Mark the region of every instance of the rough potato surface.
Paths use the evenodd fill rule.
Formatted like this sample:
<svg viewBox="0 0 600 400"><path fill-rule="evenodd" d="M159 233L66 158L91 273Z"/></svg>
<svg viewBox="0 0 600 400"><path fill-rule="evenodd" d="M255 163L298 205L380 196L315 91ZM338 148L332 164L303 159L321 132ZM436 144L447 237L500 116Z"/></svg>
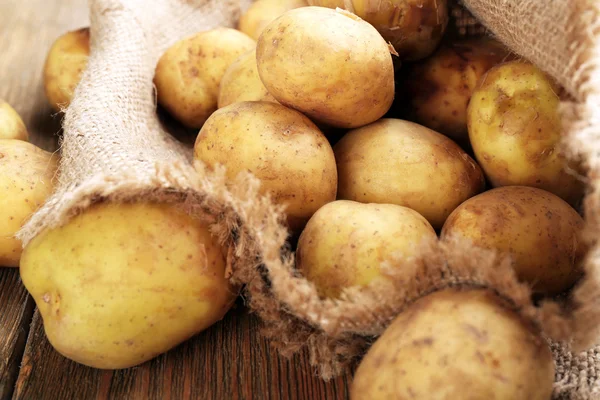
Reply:
<svg viewBox="0 0 600 400"><path fill-rule="evenodd" d="M18 113L4 100L0 99L0 140L5 139L9 139L27 141L29 137L26 127Z"/></svg>
<svg viewBox="0 0 600 400"><path fill-rule="evenodd" d="M305 0L256 0L240 18L238 28L242 32L247 34L256 41L267 25L284 13L290 10L308 5Z"/></svg>

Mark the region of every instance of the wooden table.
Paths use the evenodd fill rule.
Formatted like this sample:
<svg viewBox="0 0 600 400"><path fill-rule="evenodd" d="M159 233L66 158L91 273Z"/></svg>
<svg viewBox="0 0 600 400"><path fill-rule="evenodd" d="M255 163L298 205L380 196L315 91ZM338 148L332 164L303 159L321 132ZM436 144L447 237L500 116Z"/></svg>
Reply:
<svg viewBox="0 0 600 400"><path fill-rule="evenodd" d="M304 353L288 361L270 349L268 343L258 335L258 321L241 307L232 310L224 320L177 348L139 367L120 371L102 371L81 366L59 355L50 345L45 336L42 322L33 302L20 282L18 269L0 268L0 400L9 399L75 399L79 400L112 398L145 399L346 399L349 378L345 377L326 383L316 377ZM53 40L62 33L88 24L87 0L0 0L0 97L8 101L21 114L32 136L32 142L48 150L56 150L57 136L60 131L60 119L53 116L42 93L41 72L46 53Z"/></svg>

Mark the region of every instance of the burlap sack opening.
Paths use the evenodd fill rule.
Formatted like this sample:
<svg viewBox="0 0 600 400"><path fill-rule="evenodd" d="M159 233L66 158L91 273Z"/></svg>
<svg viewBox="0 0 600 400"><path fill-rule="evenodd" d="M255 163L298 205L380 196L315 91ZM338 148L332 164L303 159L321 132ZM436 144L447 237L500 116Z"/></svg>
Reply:
<svg viewBox="0 0 600 400"><path fill-rule="evenodd" d="M600 224L597 182L600 117L599 102L600 6L592 0L465 0L465 4L480 22L514 51L543 68L565 87L572 99L562 105L566 147L571 157L581 157L589 169L589 190L585 205L588 239L592 246L586 264L586 276L568 303L548 302L533 306L528 287L517 282L507 260L456 239L447 244L425 243L419 256L398 266L399 260L388 260L389 281L347 291L339 301L319 299L314 286L295 273L293 255L286 244L287 233L281 224L283 211L258 194L259 182L251 176L239 176L235 183L227 182L223 170L207 171L200 165L192 166L190 149L174 140L162 127L156 115L152 78L157 60L167 47L185 36L220 25L232 26L251 0L158 0L149 5L142 0L90 0L92 49L88 67L65 114L59 187L43 208L27 224L19 235L25 244L45 229L59 226L97 201L149 201L177 203L193 217L208 219L214 231L230 249L231 279L244 285L249 307L263 319L267 337L286 355L308 346L312 362L325 379L336 375L363 353L370 343L407 304L432 291L448 286L490 287L511 302L522 314L534 321L551 341L557 365L556 397L587 398L599 392L596 365L600 365L596 349L576 356L570 353L565 338L577 345L576 350L594 345L600 333L600 278L597 266L599 257L595 239ZM461 26L470 32L481 32L483 28L459 11Z"/></svg>

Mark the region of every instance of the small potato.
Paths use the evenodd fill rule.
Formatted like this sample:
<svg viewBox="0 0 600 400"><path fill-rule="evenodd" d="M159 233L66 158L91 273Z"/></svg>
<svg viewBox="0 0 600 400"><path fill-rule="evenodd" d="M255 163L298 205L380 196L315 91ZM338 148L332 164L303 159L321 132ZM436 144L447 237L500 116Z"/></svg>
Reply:
<svg viewBox="0 0 600 400"><path fill-rule="evenodd" d="M9 139L27 141L29 137L27 129L20 116L6 101L0 99L0 140L5 139Z"/></svg>
<svg viewBox="0 0 600 400"><path fill-rule="evenodd" d="M481 192L484 187L484 178L480 168L458 145L443 135L415 123L396 119L382 119L372 124L349 132L334 146L339 176L338 198L368 203L382 203L395 204L408 207L420 213L437 229L441 228L448 215L465 200Z"/></svg>
<svg viewBox="0 0 600 400"><path fill-rule="evenodd" d="M445 43L429 58L420 63L413 64L409 67L405 80L406 97L410 99L408 114L412 120L448 136L454 140L463 143L468 143L467 118L467 107L472 93L481 77L492 67L501 62L510 55L508 50L498 42L487 38L479 38Z"/></svg>
<svg viewBox="0 0 600 400"><path fill-rule="evenodd" d="M474 245L482 248L491 249L510 255L513 259L514 268L519 279L530 284L535 292L550 295L561 293L571 287L581 275L581 265L585 252L585 246L580 237L584 222L580 215L562 199L544 190L528 187L510 186L491 190L467 200L451 214L443 228L441 235L443 240L449 236L458 236L472 240Z"/></svg>
<svg viewBox="0 0 600 400"><path fill-rule="evenodd" d="M221 81L218 102L218 109L236 102L249 101L269 101L277 103L275 99L267 90L261 80L257 70L256 55L255 50L250 50L241 56L233 63L230 66L225 73Z"/></svg>
<svg viewBox="0 0 600 400"><path fill-rule="evenodd" d="M552 354L546 342L519 315L505 307L505 303L490 290L467 290L448 289L425 296L411 305L396 318L369 350L356 371L350 391L350 400L424 399L433 400L462 399L479 400L549 400L552 394L555 370Z"/></svg>
<svg viewBox="0 0 600 400"><path fill-rule="evenodd" d="M561 144L562 127L558 109L560 100L557 94L559 89L535 66L529 63L520 61L512 61L490 69L474 92L469 105L467 114L469 136L475 156L493 187L516 185L537 187L553 193L574 205L582 198L584 184L571 173L579 168L575 165L569 165L560 148Z"/></svg>
<svg viewBox="0 0 600 400"><path fill-rule="evenodd" d="M355 286L366 286L372 281L382 277L380 264L399 251L406 257L412 256L418 245L424 240L437 240L436 233L427 220L415 211L405 207L387 204L363 204L353 201L339 200L325 205L315 213L300 236L296 253L296 265L306 278L314 283L322 297L337 298L343 289Z"/></svg>
<svg viewBox="0 0 600 400"><path fill-rule="evenodd" d="M54 110L59 111L69 106L75 89L80 81L82 73L87 66L90 50L90 33L89 28L85 27L75 31L68 32L58 38L53 44L47 56L44 67L44 87L46 96L50 104Z"/></svg>
<svg viewBox="0 0 600 400"><path fill-rule="evenodd" d="M235 60L243 54L255 48L255 41L243 33L229 28L218 28L205 31L177 42L164 53L157 64L154 81L157 89L157 96L159 104L184 125L190 128L200 128L206 120L217 108L218 99L221 80L227 69Z"/></svg>
<svg viewBox="0 0 600 400"><path fill-rule="evenodd" d="M402 60L415 61L429 56L436 48L443 36L448 24L449 18L447 0L311 0L307 2L312 6L319 6L333 8L344 8L373 25L380 33L386 41L390 42L397 52Z"/></svg>
<svg viewBox="0 0 600 400"><path fill-rule="evenodd" d="M37 209L43 204L54 189L55 182L54 178L57 170L58 157L37 147L31 143L19 140L0 139L0 187L2 191L0 198L0 266L11 267L19 267L22 250L22 243L14 236Z"/></svg>
<svg viewBox="0 0 600 400"><path fill-rule="evenodd" d="M242 172L250 172L262 181L262 192L270 194L274 202L285 205L288 223L292 231L299 232L314 213L323 205L335 200L337 185L337 173L333 151L329 143L317 126L301 113L278 104L267 102L239 102L220 109L211 116L201 130L195 144L195 158L203 162L209 167L225 165L228 177L232 179Z"/></svg>
<svg viewBox="0 0 600 400"><path fill-rule="evenodd" d="M238 29L255 40L257 40L267 25L282 14L290 10L308 5L306 0L256 0L241 17L238 25Z"/></svg>
<svg viewBox="0 0 600 400"><path fill-rule="evenodd" d="M394 69L390 52L387 43L371 25L346 11L317 7L303 7L289 11L268 25L257 43L257 59L259 75L267 90L281 103L302 112L316 121L340 128L351 128L368 124L382 117L390 108L394 98Z"/></svg>
<svg viewBox="0 0 600 400"><path fill-rule="evenodd" d="M102 204L95 205L59 228L44 231L27 245L24 251L20 271L23 283L33 298L42 316L46 335L55 349L67 358L91 367L103 369L122 369L141 364L172 348L220 320L233 303L236 293L225 277L226 252L210 234L208 226L191 218L171 205L153 204Z"/></svg>

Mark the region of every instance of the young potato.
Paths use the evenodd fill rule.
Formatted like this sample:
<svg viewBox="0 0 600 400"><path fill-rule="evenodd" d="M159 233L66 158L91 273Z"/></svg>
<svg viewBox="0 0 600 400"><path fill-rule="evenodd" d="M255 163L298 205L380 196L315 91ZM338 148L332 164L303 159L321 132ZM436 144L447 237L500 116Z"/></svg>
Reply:
<svg viewBox="0 0 600 400"><path fill-rule="evenodd" d="M382 117L390 109L394 96L394 70L391 56L387 43L370 24L343 10L338 11L320 7L303 7L289 11L268 25L258 41L256 54L260 78L269 92L282 104L297 109L316 121L340 128L350 128L365 125Z"/></svg>
<svg viewBox="0 0 600 400"><path fill-rule="evenodd" d="M184 125L190 128L200 128L206 120L217 108L220 82L228 67L241 55L255 48L256 42L245 34L231 28L217 28L208 31L204 31L175 43L161 57L156 68L154 82L157 89L157 96L159 104Z"/></svg>
<svg viewBox="0 0 600 400"><path fill-rule="evenodd" d="M430 55L436 48L443 36L448 24L449 18L447 0L311 0L307 1L312 6L319 6L333 8L344 8L373 25L380 33L386 41L390 42L398 53L401 59L411 61L422 59Z"/></svg>
<svg viewBox="0 0 600 400"><path fill-rule="evenodd" d="M306 0L256 0L241 17L238 24L238 29L255 40L257 40L267 25L284 13L290 10L308 5Z"/></svg>
<svg viewBox="0 0 600 400"><path fill-rule="evenodd" d="M444 134L461 143L468 143L467 118L467 107L472 93L480 79L486 71L509 56L508 50L497 41L487 38L465 39L444 44L429 58L420 63L413 64L408 67L407 75L405 82L406 97L410 99L408 109L411 120Z"/></svg>
<svg viewBox="0 0 600 400"><path fill-rule="evenodd" d="M292 231L299 232L314 213L323 205L335 200L337 185L337 173L333 151L326 138L313 122L299 112L275 103L265 102L239 102L218 110L209 118L197 137L194 150L195 158L210 167L223 164L227 170L227 175L232 179L242 172L250 172L262 181L262 192L270 195L274 202L285 205L288 223Z"/></svg>
<svg viewBox="0 0 600 400"><path fill-rule="evenodd" d="M512 256L514 268L519 279L530 284L535 292L548 295L558 294L570 288L582 274L581 263L585 254L585 246L580 237L584 222L580 215L562 199L544 190L528 187L510 186L491 190L470 199L458 207L448 218L441 233L442 240L449 236L458 236L470 239L475 246L498 251Z"/></svg>
<svg viewBox="0 0 600 400"><path fill-rule="evenodd" d="M386 118L364 127L350 131L334 146L339 175L338 198L368 203L390 203L408 207L420 213L437 229L441 228L448 215L465 200L481 192L484 187L484 178L480 168L459 146L445 136L418 124L402 120Z"/></svg>
<svg viewBox="0 0 600 400"><path fill-rule="evenodd" d="M296 254L296 266L308 280L314 283L321 297L337 298L343 289L355 286L366 286L372 281L382 277L380 267L381 263L399 251L406 257L412 256L418 245L424 240L432 240L437 239L436 233L427 220L415 211L405 207L388 204L363 204L353 201L339 200L325 205L316 212L309 221L299 239Z"/></svg>
<svg viewBox="0 0 600 400"><path fill-rule="evenodd" d="M505 303L490 290L470 290L446 289L426 296L412 304L398 316L371 347L356 371L350 391L350 399L355 400L421 399L441 400L452 399L488 400L549 400L552 394L555 370L552 354L546 342L519 315L505 307Z"/></svg>
<svg viewBox="0 0 600 400"><path fill-rule="evenodd" d="M135 204L112 204L102 203L94 206L77 216L65 225L42 233L28 244L24 250L20 272L24 284L39 308L47 337L55 349L67 358L91 367L103 369L120 369L138 365L172 348L220 320L231 306L236 296L235 291L225 278L226 252L211 235L208 226L191 218L171 205L139 203Z"/></svg>
<svg viewBox="0 0 600 400"><path fill-rule="evenodd" d="M86 69L90 51L90 32L88 26L75 31L68 32L58 38L53 44L50 49L45 62L43 73L45 94L50 104L54 110L60 111L69 106L75 89L79 83L82 73Z"/></svg>
<svg viewBox="0 0 600 400"><path fill-rule="evenodd" d="M18 140L0 139L0 187L2 191L0 198L0 266L11 267L19 267L22 250L22 243L14 237L24 224L39 207L43 204L54 189L55 182L54 178L57 170L58 157L37 147L29 142Z"/></svg>
<svg viewBox="0 0 600 400"><path fill-rule="evenodd" d="M511 61L490 69L474 92L469 105L467 115L469 136L475 156L491 183L494 187L516 185L537 187L552 192L573 205L582 197L584 185L572 172L579 168L574 165L570 167L564 155L560 150L562 127L558 109L560 101L557 87L535 66L529 63L520 61Z"/></svg>
<svg viewBox="0 0 600 400"><path fill-rule="evenodd" d="M218 102L218 109L237 102L248 101L269 101L277 103L275 99L267 90L260 78L257 67L255 50L254 49L245 53L232 63L225 73L221 81Z"/></svg>
<svg viewBox="0 0 600 400"><path fill-rule="evenodd" d="M28 141L29 137L27 129L20 116L6 101L0 99L0 140L5 139Z"/></svg>

